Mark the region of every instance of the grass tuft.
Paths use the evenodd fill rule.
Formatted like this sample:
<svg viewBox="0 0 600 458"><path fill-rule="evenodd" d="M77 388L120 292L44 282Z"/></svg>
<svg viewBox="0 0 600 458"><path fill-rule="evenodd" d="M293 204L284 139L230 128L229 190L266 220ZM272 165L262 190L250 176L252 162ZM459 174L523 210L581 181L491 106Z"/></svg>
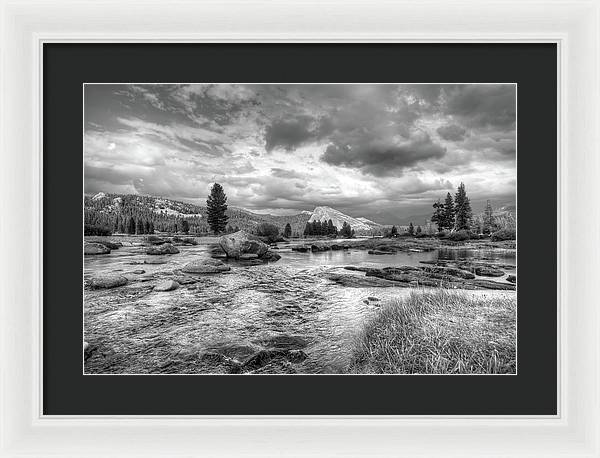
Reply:
<svg viewBox="0 0 600 458"><path fill-rule="evenodd" d="M486 296L463 292L453 292L445 290L411 292L405 299L398 299L384 305L375 317L366 323L358 336L349 373L435 374L516 374L515 320L516 300L515 295L502 295Z"/></svg>

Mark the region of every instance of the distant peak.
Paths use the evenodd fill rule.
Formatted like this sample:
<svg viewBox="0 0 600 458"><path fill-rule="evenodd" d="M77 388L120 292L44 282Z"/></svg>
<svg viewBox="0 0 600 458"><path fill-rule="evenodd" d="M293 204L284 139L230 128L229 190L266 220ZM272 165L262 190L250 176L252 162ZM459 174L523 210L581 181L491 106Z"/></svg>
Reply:
<svg viewBox="0 0 600 458"><path fill-rule="evenodd" d="M98 192L97 194L92 197L92 200L99 200L107 197L106 193L102 192Z"/></svg>

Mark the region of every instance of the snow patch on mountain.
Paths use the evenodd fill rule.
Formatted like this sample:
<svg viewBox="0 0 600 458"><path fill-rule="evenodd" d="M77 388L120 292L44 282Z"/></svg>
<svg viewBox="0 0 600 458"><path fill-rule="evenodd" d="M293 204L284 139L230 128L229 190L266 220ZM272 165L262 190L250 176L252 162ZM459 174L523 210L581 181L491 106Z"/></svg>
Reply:
<svg viewBox="0 0 600 458"><path fill-rule="evenodd" d="M326 222L331 219L334 226L338 227L338 230L342 228L344 221L348 224L356 231L369 231L372 227L360 218L355 218L347 215L333 208L325 206L320 206L315 208L309 221L310 222L317 221Z"/></svg>
<svg viewBox="0 0 600 458"><path fill-rule="evenodd" d="M202 218L202 213L184 213L180 211L182 209L182 205L180 202L174 201L167 199L155 198L153 212L167 216L171 216L183 218L190 218L195 217Z"/></svg>
<svg viewBox="0 0 600 458"><path fill-rule="evenodd" d="M104 192L100 192L96 194L92 197L93 202L94 201L97 201L106 198L107 196Z"/></svg>
<svg viewBox="0 0 600 458"><path fill-rule="evenodd" d="M359 220L364 223L369 225L376 226L380 226L380 224L366 218L362 217L358 217L357 220Z"/></svg>

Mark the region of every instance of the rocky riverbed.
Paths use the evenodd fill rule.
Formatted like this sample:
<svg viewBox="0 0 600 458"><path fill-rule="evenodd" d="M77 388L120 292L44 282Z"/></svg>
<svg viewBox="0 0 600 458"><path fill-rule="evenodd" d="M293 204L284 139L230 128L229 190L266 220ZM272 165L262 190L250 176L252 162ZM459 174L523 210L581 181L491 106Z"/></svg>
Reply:
<svg viewBox="0 0 600 458"><path fill-rule="evenodd" d="M373 315L384 301L406 294L414 287L466 289L484 299L492 295L515 294L515 252L507 244L490 246L488 242L441 247L438 241L425 239L395 240L302 241L255 248L253 252L237 251L237 256L226 257L228 251L213 238L145 241L140 237L109 237L106 241L115 244L108 254L98 247L86 250L100 253L85 255L84 289L85 373L343 373L347 368L355 336L364 321ZM373 250L394 252L388 255L368 254ZM293 249L309 245L311 249L304 251ZM95 238L88 243L102 243L103 239ZM150 249L168 244L174 248Z"/></svg>

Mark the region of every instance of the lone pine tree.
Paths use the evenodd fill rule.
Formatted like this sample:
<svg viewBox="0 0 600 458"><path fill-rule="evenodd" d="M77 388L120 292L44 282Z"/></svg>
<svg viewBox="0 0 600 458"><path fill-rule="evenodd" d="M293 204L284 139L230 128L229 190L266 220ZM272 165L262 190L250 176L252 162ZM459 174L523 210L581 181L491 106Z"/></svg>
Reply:
<svg viewBox="0 0 600 458"><path fill-rule="evenodd" d="M443 228L448 229L452 229L455 224L455 205L452 196L448 191L443 207L442 217L443 223Z"/></svg>
<svg viewBox="0 0 600 458"><path fill-rule="evenodd" d="M218 234L225 231L227 224L228 218L225 214L227 207L227 198L221 185L216 183L212 186L210 194L207 199L207 222L214 234Z"/></svg>
<svg viewBox="0 0 600 458"><path fill-rule="evenodd" d="M441 203L440 198L433 204L434 212L432 216L431 221L437 225L438 231L442 231L445 227L444 222L444 204Z"/></svg>
<svg viewBox="0 0 600 458"><path fill-rule="evenodd" d="M455 230L469 230L470 228L472 217L472 211L469 199L467 196L464 184L463 185L462 181L457 190L454 203L455 207Z"/></svg>
<svg viewBox="0 0 600 458"><path fill-rule="evenodd" d="M493 214L493 210L491 204L489 200L487 201L483 216L483 227L482 229L483 233L489 233L493 231L494 227L495 219Z"/></svg>

